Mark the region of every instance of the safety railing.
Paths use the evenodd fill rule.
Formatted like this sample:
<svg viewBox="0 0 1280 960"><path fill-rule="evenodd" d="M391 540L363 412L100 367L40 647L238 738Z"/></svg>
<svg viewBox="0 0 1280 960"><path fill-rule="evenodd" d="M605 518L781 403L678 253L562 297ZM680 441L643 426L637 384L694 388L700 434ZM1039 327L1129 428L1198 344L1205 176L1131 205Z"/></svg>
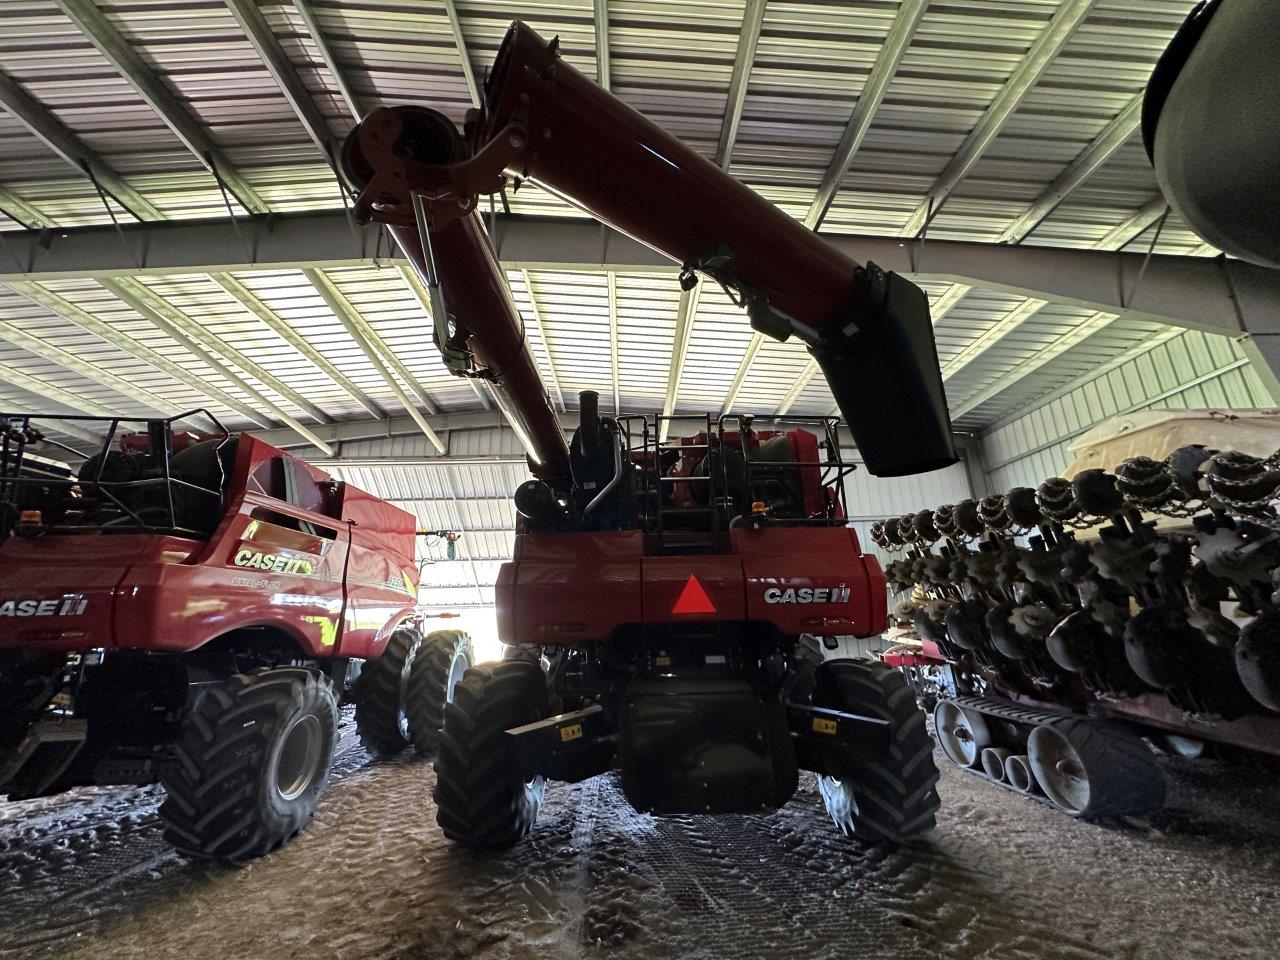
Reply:
<svg viewBox="0 0 1280 960"><path fill-rule="evenodd" d="M232 435L212 413L200 407L168 418L142 418L0 412L0 541L14 534L36 537L52 530L62 533L97 532L148 532L203 536L211 532L205 524L191 522L198 515L219 511L228 479L221 454ZM213 440L214 475L197 482L174 474L175 426L180 420L206 428L199 431L182 431L183 448Z"/></svg>

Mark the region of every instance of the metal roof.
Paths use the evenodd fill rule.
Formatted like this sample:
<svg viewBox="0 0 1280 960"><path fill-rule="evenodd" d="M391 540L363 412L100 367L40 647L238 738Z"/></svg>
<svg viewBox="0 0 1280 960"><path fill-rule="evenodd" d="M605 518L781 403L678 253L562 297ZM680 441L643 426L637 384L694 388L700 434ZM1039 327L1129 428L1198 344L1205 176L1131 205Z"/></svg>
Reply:
<svg viewBox="0 0 1280 960"><path fill-rule="evenodd" d="M545 35L558 34L567 60L593 77L604 60L611 90L799 219L837 233L926 237L1106 249L1146 249L1165 209L1136 131L1136 106L1152 65L1195 0L811 0L4 0L0 42L0 231L146 220L225 218L231 212L334 210L344 198L323 150L334 150L359 115L377 106L408 102L433 106L460 123L510 21L519 16ZM233 425L343 422L387 415L459 413L489 405L483 390L447 374L435 352L420 291L394 267L285 270L147 277L135 281L59 280L0 289L0 405L140 414L204 405ZM512 269L507 275L555 406L573 409L578 391L591 388L626 411L734 409L826 414L833 400L801 345L758 338L721 291L705 283L687 325L674 274ZM977 432L1111 359L1167 333L1159 327L983 289L928 283L948 394L960 430ZM424 522L509 531L510 511L434 488L409 503L447 502L455 517L424 513ZM507 197L513 214L582 216L563 202L528 184ZM1210 253L1175 215L1160 226L1159 252ZM485 557L502 555L507 543L483 541ZM450 470L464 492L472 468Z"/></svg>

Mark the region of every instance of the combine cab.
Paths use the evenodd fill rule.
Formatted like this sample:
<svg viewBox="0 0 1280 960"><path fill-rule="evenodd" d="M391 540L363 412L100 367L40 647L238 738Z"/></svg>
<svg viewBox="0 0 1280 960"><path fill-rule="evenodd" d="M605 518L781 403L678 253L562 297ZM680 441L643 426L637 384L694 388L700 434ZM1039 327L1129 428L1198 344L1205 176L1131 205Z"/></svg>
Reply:
<svg viewBox="0 0 1280 960"><path fill-rule="evenodd" d="M91 784L163 784L169 796L160 811L170 843L193 855L235 860L266 854L306 825L327 783L341 703L354 701L359 735L375 756L398 752L412 740L423 752L434 752L445 701L471 657L469 639L453 630L422 637L413 622L416 599L415 528L411 515L248 435L231 435L208 413L196 411L171 420L137 421L0 414L0 794L21 800ZM87 450L53 437L105 437ZM199 434L175 429L178 420L203 426Z"/></svg>

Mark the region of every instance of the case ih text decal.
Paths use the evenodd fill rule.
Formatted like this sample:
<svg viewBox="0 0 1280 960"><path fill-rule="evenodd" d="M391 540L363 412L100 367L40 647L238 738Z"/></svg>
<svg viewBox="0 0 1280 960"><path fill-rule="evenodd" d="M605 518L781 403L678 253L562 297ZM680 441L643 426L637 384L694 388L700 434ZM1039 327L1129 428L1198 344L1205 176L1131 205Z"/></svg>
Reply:
<svg viewBox="0 0 1280 960"><path fill-rule="evenodd" d="M82 615L87 607L87 599L81 595L67 595L62 597L47 599L11 599L0 601L0 617L24 617Z"/></svg>
<svg viewBox="0 0 1280 960"><path fill-rule="evenodd" d="M234 555L233 562L235 566L279 573L302 575L312 575L315 571L315 564L312 558L282 553L270 553L247 547L242 547Z"/></svg>
<svg viewBox="0 0 1280 960"><path fill-rule="evenodd" d="M781 589L777 588L769 588L764 592L763 599L766 604L786 604L847 603L851 597L851 588L844 586L837 587L810 587Z"/></svg>

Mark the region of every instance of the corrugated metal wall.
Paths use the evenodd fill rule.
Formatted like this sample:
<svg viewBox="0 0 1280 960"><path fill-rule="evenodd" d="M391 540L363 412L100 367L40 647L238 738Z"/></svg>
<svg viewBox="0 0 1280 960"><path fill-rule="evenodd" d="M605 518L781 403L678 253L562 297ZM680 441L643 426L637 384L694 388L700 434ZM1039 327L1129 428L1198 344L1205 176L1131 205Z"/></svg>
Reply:
<svg viewBox="0 0 1280 960"><path fill-rule="evenodd" d="M1146 409L1259 408L1275 405L1261 377L1238 344L1226 337L1188 331L1171 335L1142 354L1086 380L1075 381L1007 417L982 434L988 481L992 490L1003 491L1016 486L1032 486L1061 472L1074 458L1067 448L1070 440L1111 417Z"/></svg>

